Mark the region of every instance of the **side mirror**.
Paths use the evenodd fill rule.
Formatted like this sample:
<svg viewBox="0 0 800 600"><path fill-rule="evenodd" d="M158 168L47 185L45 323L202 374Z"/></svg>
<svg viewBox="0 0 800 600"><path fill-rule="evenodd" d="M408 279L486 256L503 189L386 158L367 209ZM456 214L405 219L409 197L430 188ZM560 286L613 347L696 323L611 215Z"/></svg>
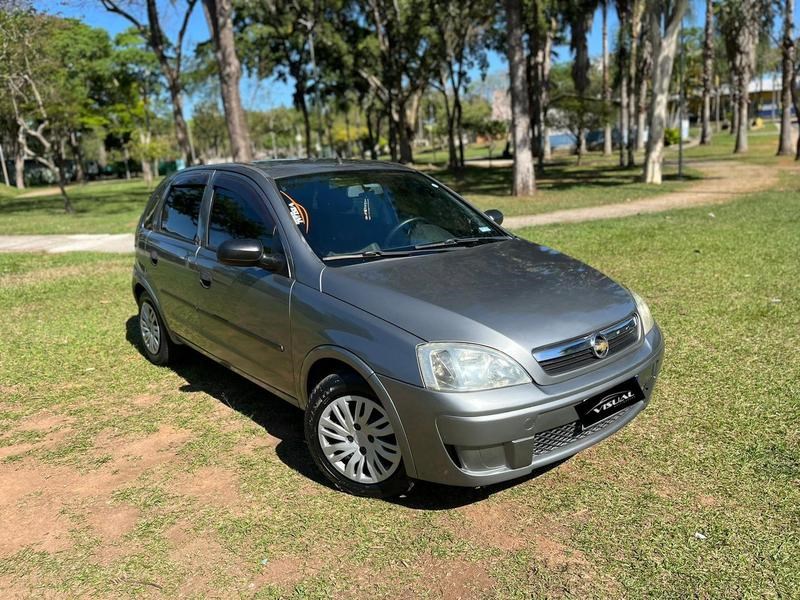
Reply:
<svg viewBox="0 0 800 600"><path fill-rule="evenodd" d="M497 209L490 209L485 211L485 215L492 219L496 224L501 225L503 221L504 217L503 213Z"/></svg>
<svg viewBox="0 0 800 600"><path fill-rule="evenodd" d="M266 270L275 273L280 273L287 274L287 263L285 255L281 253L264 254L258 264Z"/></svg>
<svg viewBox="0 0 800 600"><path fill-rule="evenodd" d="M217 257L220 262L227 265L244 267L257 266L260 264L264 252L262 243L260 241L251 239L229 239L222 243L217 250Z"/></svg>

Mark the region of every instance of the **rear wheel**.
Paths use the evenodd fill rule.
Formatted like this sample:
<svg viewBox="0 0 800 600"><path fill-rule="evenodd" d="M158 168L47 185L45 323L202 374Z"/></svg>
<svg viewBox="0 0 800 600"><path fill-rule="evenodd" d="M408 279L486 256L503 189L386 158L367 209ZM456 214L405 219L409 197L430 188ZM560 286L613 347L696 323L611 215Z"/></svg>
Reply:
<svg viewBox="0 0 800 600"><path fill-rule="evenodd" d="M146 357L153 363L160 366L168 364L174 354L174 346L170 340L162 319L157 310L154 302L147 292L143 292L138 299L139 309L139 325L143 349Z"/></svg>
<svg viewBox="0 0 800 600"><path fill-rule="evenodd" d="M406 475L398 442L386 411L365 382L354 374L343 373L329 375L316 385L310 396L305 419L305 436L313 458L317 466L338 489L356 495L374 497L387 497L402 494L410 489L411 483Z"/></svg>

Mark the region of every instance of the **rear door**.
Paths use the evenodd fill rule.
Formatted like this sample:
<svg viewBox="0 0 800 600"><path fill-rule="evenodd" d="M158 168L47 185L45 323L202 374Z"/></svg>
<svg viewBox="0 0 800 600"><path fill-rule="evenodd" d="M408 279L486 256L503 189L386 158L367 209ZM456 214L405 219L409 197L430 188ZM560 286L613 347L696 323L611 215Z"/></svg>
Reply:
<svg viewBox="0 0 800 600"><path fill-rule="evenodd" d="M216 249L227 239L259 239L267 253L284 252L275 218L262 191L249 178L231 173L216 172L212 182L206 234L195 260L197 283L200 291L197 304L204 344L211 353L261 381L293 396L293 379L289 348L290 340L289 311L290 294L293 281L287 273L273 273L258 267L241 267L224 265L217 260Z"/></svg>
<svg viewBox="0 0 800 600"><path fill-rule="evenodd" d="M173 332L190 341L196 341L197 317L195 307L198 286L191 264L199 248L199 228L202 202L209 176L207 171L191 171L174 177L167 191L153 230L148 239L146 264L149 277L155 288L163 315L169 327Z"/></svg>

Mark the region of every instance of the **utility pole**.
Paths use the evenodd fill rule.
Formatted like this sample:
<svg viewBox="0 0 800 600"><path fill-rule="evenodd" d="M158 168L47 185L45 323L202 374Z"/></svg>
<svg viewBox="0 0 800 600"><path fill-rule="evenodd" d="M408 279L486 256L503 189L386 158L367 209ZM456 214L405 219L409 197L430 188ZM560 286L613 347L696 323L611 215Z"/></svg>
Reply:
<svg viewBox="0 0 800 600"><path fill-rule="evenodd" d="M683 179L683 151L684 147L683 132L685 93L684 70L685 45L684 36L684 22L681 18L681 27L679 36L680 42L679 82L679 146L678 169L678 179Z"/></svg>

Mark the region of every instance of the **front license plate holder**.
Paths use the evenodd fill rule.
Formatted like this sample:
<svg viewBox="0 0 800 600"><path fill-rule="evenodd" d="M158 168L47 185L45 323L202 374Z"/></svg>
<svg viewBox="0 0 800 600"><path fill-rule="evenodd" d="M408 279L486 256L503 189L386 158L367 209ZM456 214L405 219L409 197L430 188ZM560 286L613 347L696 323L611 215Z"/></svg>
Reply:
<svg viewBox="0 0 800 600"><path fill-rule="evenodd" d="M582 429L589 427L642 400L646 398L637 379L632 378L584 401L575 407L579 417Z"/></svg>

